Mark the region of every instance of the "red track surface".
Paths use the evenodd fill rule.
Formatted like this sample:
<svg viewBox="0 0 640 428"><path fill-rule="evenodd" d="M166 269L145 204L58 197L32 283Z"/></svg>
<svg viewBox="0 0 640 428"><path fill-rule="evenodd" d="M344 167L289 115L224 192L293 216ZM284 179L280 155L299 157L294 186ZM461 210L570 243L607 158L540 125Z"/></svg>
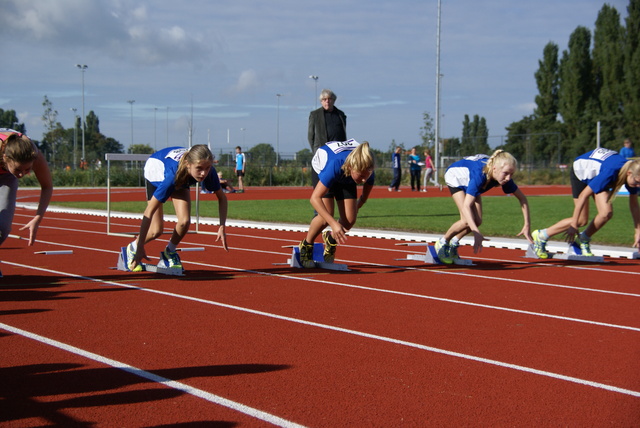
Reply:
<svg viewBox="0 0 640 428"><path fill-rule="evenodd" d="M640 288L640 265L637 260L611 259L600 265L522 259L522 251L488 248L475 257L464 247L461 256L475 259L476 267L445 267L398 259L421 249L396 246L393 240L351 237L338 251L338 262L349 264L350 272L296 269L281 265L290 257L290 249L281 247L299 242L301 233L235 228L228 228L231 251L226 253L214 243L211 235L189 234L181 246L205 247L206 251L182 253L187 276L177 277L112 270L126 238L105 235L105 218L49 212L41 228L36 246L27 248L25 240L9 238L0 249L0 350L0 424L4 427L47 426L159 426L195 423L205 426L381 426L637 426L640 419ZM267 197L264 193L295 195L294 190L252 190L229 198ZM137 231L136 220L114 219L111 225L121 231ZM391 194L379 187L373 197L417 197L416 193ZM34 251L73 249L73 255L34 255ZM104 198L104 190L84 189L82 198ZM23 225L33 212L19 208L15 222ZM158 254L166 238L150 245L149 254ZM72 197L66 189L59 189L54 200Z"/></svg>

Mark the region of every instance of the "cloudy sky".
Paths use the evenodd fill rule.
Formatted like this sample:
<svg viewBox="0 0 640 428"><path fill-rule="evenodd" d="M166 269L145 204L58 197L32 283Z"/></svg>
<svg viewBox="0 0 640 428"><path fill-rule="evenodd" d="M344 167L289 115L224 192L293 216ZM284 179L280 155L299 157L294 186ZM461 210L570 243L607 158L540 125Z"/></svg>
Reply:
<svg viewBox="0 0 640 428"><path fill-rule="evenodd" d="M73 127L73 108L82 111L82 73L75 64L84 64L85 112L94 111L99 118L101 132L128 147L132 141L161 148L167 145L187 145L191 121L192 143L210 144L215 152L243 145L247 148L265 142L285 153L292 153L307 147L308 112L318 106L316 89L330 88L339 96L336 105L348 115L348 136L386 150L394 140L408 147L418 143L424 112L435 114L437 0L325 0L321 1L281 0L0 0L0 36L4 49L0 80L0 109L15 110L32 138L42 139L42 103L46 94L59 114L58 119L66 128ZM537 91L533 75L545 45L551 40L566 50L569 36L579 24L592 30L603 0L442 0L441 49L441 137L460 136L464 114L486 117L491 137L505 135L505 126L531 113ZM625 19L627 0L608 1Z"/></svg>

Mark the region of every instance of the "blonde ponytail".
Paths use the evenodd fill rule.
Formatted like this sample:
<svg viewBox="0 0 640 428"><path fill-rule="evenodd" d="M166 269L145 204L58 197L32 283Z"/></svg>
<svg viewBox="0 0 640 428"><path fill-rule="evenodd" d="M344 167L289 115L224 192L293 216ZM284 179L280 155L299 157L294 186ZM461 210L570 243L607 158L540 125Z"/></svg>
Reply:
<svg viewBox="0 0 640 428"><path fill-rule="evenodd" d="M507 165L515 167L517 166L517 161L514 156L504 150L498 149L491 156L483 169L483 173L487 174L488 177L491 176L491 173L494 166L503 165Z"/></svg>
<svg viewBox="0 0 640 428"><path fill-rule="evenodd" d="M374 169L374 159L370 149L369 143L365 140L354 149L354 150L349 153L342 167L345 176L350 176L352 171L363 173Z"/></svg>
<svg viewBox="0 0 640 428"><path fill-rule="evenodd" d="M208 161L213 163L213 155L206 145L194 145L182 156L179 162L175 178L175 184L177 188L183 187L187 182L189 174L188 165L200 162L201 161Z"/></svg>
<svg viewBox="0 0 640 428"><path fill-rule="evenodd" d="M640 158L635 160L630 160L625 163L620 170L613 190L609 195L607 201L612 202L616 197L618 192L622 186L626 183L628 173L630 170L634 178L640 179Z"/></svg>

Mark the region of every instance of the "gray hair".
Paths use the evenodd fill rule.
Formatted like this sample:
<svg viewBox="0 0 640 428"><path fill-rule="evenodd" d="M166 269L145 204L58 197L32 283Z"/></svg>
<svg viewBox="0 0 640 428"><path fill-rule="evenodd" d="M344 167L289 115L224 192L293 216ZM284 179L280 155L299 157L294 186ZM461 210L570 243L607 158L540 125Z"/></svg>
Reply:
<svg viewBox="0 0 640 428"><path fill-rule="evenodd" d="M320 100L322 100L324 98L330 98L334 100L334 102L337 98L336 94L331 90L329 89L323 89L320 94Z"/></svg>

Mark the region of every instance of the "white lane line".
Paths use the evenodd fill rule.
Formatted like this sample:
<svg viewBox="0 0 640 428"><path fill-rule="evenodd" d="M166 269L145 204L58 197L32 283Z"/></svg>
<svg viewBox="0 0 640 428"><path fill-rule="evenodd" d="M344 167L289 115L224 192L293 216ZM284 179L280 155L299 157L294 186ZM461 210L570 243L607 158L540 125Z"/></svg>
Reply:
<svg viewBox="0 0 640 428"><path fill-rule="evenodd" d="M254 408L225 398L188 385L184 383L172 380L135 367L68 344L2 323L0 323L0 328L10 332L39 342L83 357L121 370L156 383L162 384L168 387L205 400L214 404L220 405L260 420L265 421L277 426L290 428L303 426Z"/></svg>
<svg viewBox="0 0 640 428"><path fill-rule="evenodd" d="M335 331L361 337L404 346L491 365L542 376L565 381L632 396L640 398L640 391L635 391L565 375L485 358L429 346L402 340L358 331L285 316L224 303L158 290L109 281L68 273L41 268L37 268L11 263L13 265L44 271L64 276L70 276L95 282L107 284L125 288L134 289L151 293L210 305L270 318L328 330ZM256 272L236 269L243 272L260 273Z"/></svg>

